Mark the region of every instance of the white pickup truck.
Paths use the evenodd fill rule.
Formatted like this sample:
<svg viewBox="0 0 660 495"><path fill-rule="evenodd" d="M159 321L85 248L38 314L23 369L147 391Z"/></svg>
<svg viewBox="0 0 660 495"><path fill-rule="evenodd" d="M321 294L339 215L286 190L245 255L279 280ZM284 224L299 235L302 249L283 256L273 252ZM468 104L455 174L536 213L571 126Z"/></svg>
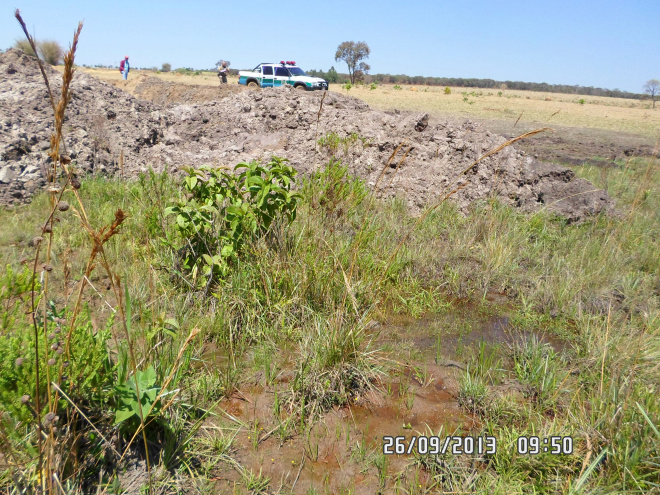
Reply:
<svg viewBox="0 0 660 495"><path fill-rule="evenodd" d="M262 63L257 66L251 71L239 71L239 84L246 85L252 88L263 87L276 87L288 85L300 90L328 90L328 82L320 78L307 75L303 70L295 65L295 62L289 61L285 62L283 61L278 64L274 63Z"/></svg>

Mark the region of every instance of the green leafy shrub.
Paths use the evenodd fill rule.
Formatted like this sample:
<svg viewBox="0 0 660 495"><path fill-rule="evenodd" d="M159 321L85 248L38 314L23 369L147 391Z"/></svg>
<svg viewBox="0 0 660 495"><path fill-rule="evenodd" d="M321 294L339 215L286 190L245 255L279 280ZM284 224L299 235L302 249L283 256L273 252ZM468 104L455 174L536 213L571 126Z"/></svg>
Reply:
<svg viewBox="0 0 660 495"><path fill-rule="evenodd" d="M444 90L444 94L449 95L451 94L451 90L447 85Z"/></svg>
<svg viewBox="0 0 660 495"><path fill-rule="evenodd" d="M377 89L377 84L375 83L371 83L370 86L370 90L374 90Z"/></svg>
<svg viewBox="0 0 660 495"><path fill-rule="evenodd" d="M348 83L348 82L341 87L347 91L349 91L352 87L351 83Z"/></svg>
<svg viewBox="0 0 660 495"><path fill-rule="evenodd" d="M285 163L288 161L274 156L267 165L263 166L257 162L239 163L231 174L226 168L215 168L204 166L199 169L189 168L184 183L186 197L173 206L166 208L166 215L176 215L176 226L178 235L183 244L179 249L183 269L191 274L195 285L208 284L216 277L226 275L232 261L237 258L246 240L260 237L266 234L275 220L281 219L288 224L295 219L299 194L291 191L297 171Z"/></svg>
<svg viewBox="0 0 660 495"><path fill-rule="evenodd" d="M13 327L17 316L23 316L20 312L21 307L26 307L32 286L32 271L26 265L21 272L15 273L10 265L7 265L5 273L0 275L0 305L2 309L0 311L0 329L3 333ZM35 281L35 290L38 294L41 285Z"/></svg>
<svg viewBox="0 0 660 495"><path fill-rule="evenodd" d="M395 90L402 90L402 87L400 85L396 85L392 88Z"/></svg>

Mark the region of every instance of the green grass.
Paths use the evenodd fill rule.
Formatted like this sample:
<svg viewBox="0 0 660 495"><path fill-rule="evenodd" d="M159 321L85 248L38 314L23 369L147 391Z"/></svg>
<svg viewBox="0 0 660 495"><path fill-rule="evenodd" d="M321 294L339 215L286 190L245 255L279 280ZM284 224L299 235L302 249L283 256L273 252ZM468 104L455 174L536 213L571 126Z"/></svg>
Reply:
<svg viewBox="0 0 660 495"><path fill-rule="evenodd" d="M634 159L619 168L580 168L578 174L607 189L617 202L619 214L570 225L544 211L526 215L491 200L475 205L464 217L449 203L428 215L390 264L390 255L415 222L400 199L371 202L362 183L351 178L337 163L302 185L296 221L271 229L267 235L246 239L240 254L206 296L180 282L186 275L173 269L177 264L173 219L164 215L165 208L180 198L183 191L169 174L150 174L135 182L89 177L80 190L92 226L110 224L118 207L129 215L120 232L106 243L107 258L130 296L130 329L140 370L154 369L159 387L174 373L168 390L177 396L171 406L159 411L148 440L171 454L160 456L155 447L153 460L169 458L174 470L203 484L218 468L217 458L237 470L242 486L253 493L271 491L276 480L253 466L238 465L236 432L196 434L199 418L256 376L272 396L273 439L278 446L297 441L334 406L342 406L384 382L401 347L379 347L369 320L385 321L395 314L410 317L459 311L456 301L469 301L488 315L495 309L484 299L491 290L509 295L512 326L520 332L550 333L563 339L564 348L557 350L531 339L507 346L479 345L466 350L468 372L460 372L459 404L480 420L470 435L489 434L498 437L498 454L484 459L447 458L440 465L433 459L420 460L401 477L389 461L375 455L369 465L375 488L400 486L417 493L425 489L487 493L647 493L660 487L660 405L656 398L660 384L660 197L660 174L657 161ZM130 374L126 347L115 311L119 304L103 271L93 271L85 297L88 331L109 330L108 344L93 360L100 374L93 401L72 397L105 437L128 434L112 425L115 406L111 391ZM19 329L25 328L29 297L21 260L32 261L35 248L29 245L48 209L48 198L40 195L30 204L0 211L2 342L21 347ZM91 245L72 209L58 214L52 251L51 298L58 311L70 312ZM27 482L34 481L35 433L27 411L17 404L23 392L6 388L0 392L3 426L0 437L4 458L13 457L0 479L5 488L13 484L10 473L17 468ZM523 456L515 454L515 440L521 435L574 436L574 454ZM97 435L64 472L69 487L89 489L79 475L96 476L107 459ZM365 463L367 447L347 441L347 462ZM94 437L93 427L79 417L59 418ZM0 380L17 372L10 361L0 367ZM321 456L315 438L308 438L308 457ZM418 380L432 384L424 366L417 366ZM201 330L193 344L186 347L186 338L194 328ZM277 381L284 370L292 373L290 382ZM216 349L214 358L205 353L208 345ZM74 411L68 403L61 403L62 411ZM107 471L105 484L117 478ZM259 443L248 448L259 453Z"/></svg>

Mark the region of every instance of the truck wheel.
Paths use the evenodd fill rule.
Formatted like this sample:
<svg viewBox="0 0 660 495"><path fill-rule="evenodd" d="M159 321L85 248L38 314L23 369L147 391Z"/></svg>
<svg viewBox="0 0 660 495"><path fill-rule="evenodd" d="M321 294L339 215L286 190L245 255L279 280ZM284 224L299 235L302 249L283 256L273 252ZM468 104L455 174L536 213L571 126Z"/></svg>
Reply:
<svg viewBox="0 0 660 495"><path fill-rule="evenodd" d="M296 86L295 85L295 89L300 91L304 91L306 90L306 86L301 84Z"/></svg>
<svg viewBox="0 0 660 495"><path fill-rule="evenodd" d="M252 89L256 89L259 88L259 84L256 81L252 80L247 83L248 88Z"/></svg>

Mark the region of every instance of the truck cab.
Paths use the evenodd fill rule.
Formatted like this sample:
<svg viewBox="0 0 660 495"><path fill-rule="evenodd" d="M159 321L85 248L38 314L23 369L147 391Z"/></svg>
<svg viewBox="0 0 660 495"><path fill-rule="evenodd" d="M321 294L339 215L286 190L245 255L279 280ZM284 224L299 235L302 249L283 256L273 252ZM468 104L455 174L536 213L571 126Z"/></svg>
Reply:
<svg viewBox="0 0 660 495"><path fill-rule="evenodd" d="M252 88L278 87L289 85L300 90L328 90L328 84L326 80L308 75L291 61L277 63L262 63L258 65L251 71L239 71L239 84L246 85Z"/></svg>

